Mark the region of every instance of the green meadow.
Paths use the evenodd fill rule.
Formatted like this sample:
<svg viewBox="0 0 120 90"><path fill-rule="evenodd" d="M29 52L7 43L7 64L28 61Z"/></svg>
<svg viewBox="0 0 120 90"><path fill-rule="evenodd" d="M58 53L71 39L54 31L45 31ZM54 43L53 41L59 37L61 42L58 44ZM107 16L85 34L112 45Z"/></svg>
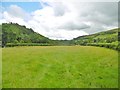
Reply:
<svg viewBox="0 0 120 90"><path fill-rule="evenodd" d="M117 88L118 86L118 52L114 50L99 47L87 46L31 46L29 47L26 46L22 47L2 48L2 87L5 88L56 88Z"/></svg>

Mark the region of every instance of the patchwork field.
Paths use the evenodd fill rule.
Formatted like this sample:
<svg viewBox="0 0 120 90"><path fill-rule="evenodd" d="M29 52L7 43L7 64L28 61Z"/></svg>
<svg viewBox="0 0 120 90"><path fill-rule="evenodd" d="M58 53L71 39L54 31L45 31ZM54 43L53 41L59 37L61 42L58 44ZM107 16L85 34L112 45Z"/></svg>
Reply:
<svg viewBox="0 0 120 90"><path fill-rule="evenodd" d="M83 46L32 46L28 47L21 47L3 48L2 51L2 74L3 88L47 88L96 88L113 88L118 87L118 55L117 51L99 47Z"/></svg>

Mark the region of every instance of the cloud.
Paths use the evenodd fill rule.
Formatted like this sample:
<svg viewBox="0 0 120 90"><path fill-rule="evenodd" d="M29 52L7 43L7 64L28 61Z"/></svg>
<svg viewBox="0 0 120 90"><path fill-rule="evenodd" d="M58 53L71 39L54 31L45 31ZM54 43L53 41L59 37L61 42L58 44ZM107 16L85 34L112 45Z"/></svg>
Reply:
<svg viewBox="0 0 120 90"><path fill-rule="evenodd" d="M64 4L60 2L57 2L52 5L54 11L54 15L57 16L63 16L66 12L70 11L69 10Z"/></svg>
<svg viewBox="0 0 120 90"><path fill-rule="evenodd" d="M90 3L86 2L77 2L76 0L73 2L61 1L58 5L58 2L50 2L49 0L46 2L48 2L50 6L54 9L55 7L56 11L56 12L54 11L56 13L57 12L57 15L54 16L61 16L58 18L55 17L53 18L57 20L55 21L59 21L55 23L59 24L58 28L73 30L78 29L80 29L78 30L84 29L84 31L90 34L102 31L107 29L116 28L118 25L118 21L117 23L118 17L118 3L116 2L88 2ZM65 8L56 8L56 4L57 6L58 7L63 7ZM89 22L89 26L88 24ZM108 10L109 9L111 10Z"/></svg>
<svg viewBox="0 0 120 90"><path fill-rule="evenodd" d="M9 22L18 23L18 24L27 26L29 29L30 27L24 19L19 17L16 17L5 11L3 14L3 18L4 17L1 21L3 21L3 23L7 22L8 23Z"/></svg>
<svg viewBox="0 0 120 90"><path fill-rule="evenodd" d="M14 17L17 18L21 18L25 20L26 20L30 19L30 15L26 12L20 7L16 5L10 5L10 6L7 11L7 12L10 16L14 18Z"/></svg>
<svg viewBox="0 0 120 90"><path fill-rule="evenodd" d="M79 36L86 35L87 35L89 34L83 31L77 30L72 31L72 30L58 29L53 29L55 30L50 30L49 34L47 33L46 32L47 37L49 37L51 39L66 40L64 39L70 40Z"/></svg>
<svg viewBox="0 0 120 90"><path fill-rule="evenodd" d="M61 26L59 26L60 29L73 30L80 30L90 28L90 26L83 23L79 23L69 22L67 23L66 23Z"/></svg>
<svg viewBox="0 0 120 90"><path fill-rule="evenodd" d="M25 14L24 10L16 5L11 5L8 10L8 12L9 14L14 16L17 17L24 18L25 16L24 12Z"/></svg>
<svg viewBox="0 0 120 90"><path fill-rule="evenodd" d="M75 0L76 1L68 1L70 2L63 0L65 1L56 2L53 0L53 2L52 2L48 0L43 0L40 2L42 6L42 9L40 9L30 12L32 13L27 13L25 10L20 7L16 5L11 5L7 10L3 12L3 20L1 21L0 22L4 21L9 22L13 22L17 23L21 25L25 25L28 27L33 29L34 31L39 33L43 35L52 39L71 39L79 36L86 35L102 31L113 28L116 28L118 25L117 21L118 19L118 3L116 2L79 2Z"/></svg>

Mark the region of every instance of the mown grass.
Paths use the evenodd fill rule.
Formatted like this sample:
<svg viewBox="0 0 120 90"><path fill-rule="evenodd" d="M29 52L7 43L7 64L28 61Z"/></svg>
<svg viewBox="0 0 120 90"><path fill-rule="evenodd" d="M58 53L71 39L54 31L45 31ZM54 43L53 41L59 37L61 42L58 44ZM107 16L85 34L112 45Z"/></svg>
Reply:
<svg viewBox="0 0 120 90"><path fill-rule="evenodd" d="M7 48L3 48L2 51L3 59L2 57L3 69L2 76L3 88L113 88L118 87L118 55L117 51L112 50L104 48L87 46L37 46L29 47L19 47Z"/></svg>

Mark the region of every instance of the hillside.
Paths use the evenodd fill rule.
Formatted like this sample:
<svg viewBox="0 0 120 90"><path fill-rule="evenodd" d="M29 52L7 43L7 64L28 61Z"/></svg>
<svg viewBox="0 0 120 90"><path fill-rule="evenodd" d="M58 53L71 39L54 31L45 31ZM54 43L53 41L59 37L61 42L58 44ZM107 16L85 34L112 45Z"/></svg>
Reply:
<svg viewBox="0 0 120 90"><path fill-rule="evenodd" d="M34 32L32 29L29 29L24 26L19 25L15 23L3 23L2 26L2 47L9 46L7 47L14 46L38 46L45 45L43 46L50 45L56 45L58 46L63 45L67 45L67 46L71 45L75 45L92 46L97 46L109 48L117 50L120 50L120 45L118 45L118 32L120 29L119 30L117 29L110 30L90 35L82 36L75 38L72 40L52 40L39 34L39 33Z"/></svg>
<svg viewBox="0 0 120 90"><path fill-rule="evenodd" d="M118 50L119 49L118 42L118 32L120 29L112 29L114 30L103 31L105 32L100 32L95 34L83 36L78 37L73 39L72 42L73 44L78 45L82 45L87 46L85 45L96 46L107 47L108 48L117 49Z"/></svg>
<svg viewBox="0 0 120 90"><path fill-rule="evenodd" d="M45 45L50 44L50 42L51 40L46 37L43 36L35 32L31 29L26 28L25 26L21 26L17 24L13 23L3 23L2 26L2 45L3 47L7 45L13 45L14 44L15 45L20 44L24 44L24 46L26 42L27 44L27 45L32 43L33 45L33 43L42 44L47 44Z"/></svg>

